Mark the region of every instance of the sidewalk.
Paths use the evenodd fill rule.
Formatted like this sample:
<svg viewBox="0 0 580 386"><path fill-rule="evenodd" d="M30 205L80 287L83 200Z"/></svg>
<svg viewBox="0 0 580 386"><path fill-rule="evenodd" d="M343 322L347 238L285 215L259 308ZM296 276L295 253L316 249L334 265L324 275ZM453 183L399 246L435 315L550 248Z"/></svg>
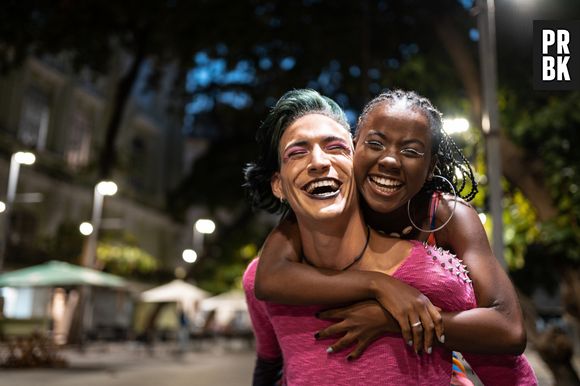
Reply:
<svg viewBox="0 0 580 386"><path fill-rule="evenodd" d="M66 350L61 353L69 361L69 367L62 369L0 369L0 386L156 386L168 384L172 386L227 386L250 385L255 357L253 349L237 341L226 343L222 341L208 342L198 351L192 351L180 356L176 351L177 343L161 343L156 345L151 356L143 345L132 343L102 343L92 344L82 353L76 350ZM534 368L540 386L554 386L552 374L535 351L527 350L525 354Z"/></svg>
<svg viewBox="0 0 580 386"><path fill-rule="evenodd" d="M250 385L255 356L254 351L242 346L229 346L207 347L198 352L189 352L184 355L177 355L175 343L157 344L151 357L142 345L130 343L120 344L92 344L84 353L74 350L67 350L62 353L69 363L68 368L58 369L0 369L0 386L156 386L168 384L175 386L193 386L198 385L227 386Z"/></svg>

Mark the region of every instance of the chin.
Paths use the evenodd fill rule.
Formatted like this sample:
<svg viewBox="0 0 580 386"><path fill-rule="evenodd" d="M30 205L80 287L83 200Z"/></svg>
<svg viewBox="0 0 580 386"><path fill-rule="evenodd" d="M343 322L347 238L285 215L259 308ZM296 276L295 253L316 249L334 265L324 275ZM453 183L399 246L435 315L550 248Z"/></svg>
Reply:
<svg viewBox="0 0 580 386"><path fill-rule="evenodd" d="M401 207L402 203L389 200L373 198L374 199L368 200L365 198L368 207L375 212L386 214L390 213Z"/></svg>

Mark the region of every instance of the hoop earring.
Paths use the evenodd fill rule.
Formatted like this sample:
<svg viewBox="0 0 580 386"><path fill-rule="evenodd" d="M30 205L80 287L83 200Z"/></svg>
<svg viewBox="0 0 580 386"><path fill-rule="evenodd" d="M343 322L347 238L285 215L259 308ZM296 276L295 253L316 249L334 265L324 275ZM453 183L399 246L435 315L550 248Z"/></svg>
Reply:
<svg viewBox="0 0 580 386"><path fill-rule="evenodd" d="M431 233L438 231L444 227L449 223L453 216L455 212L457 203L457 194L455 188L451 182L446 178L440 175L433 175L433 177L441 178L450 186L453 191L454 197L454 206L451 214L447 220L440 226L436 228L432 229L424 230L426 229L421 228L415 224L411 217L410 209L410 205L412 198L407 202L407 210L408 218L412 226L416 229L422 232Z"/></svg>

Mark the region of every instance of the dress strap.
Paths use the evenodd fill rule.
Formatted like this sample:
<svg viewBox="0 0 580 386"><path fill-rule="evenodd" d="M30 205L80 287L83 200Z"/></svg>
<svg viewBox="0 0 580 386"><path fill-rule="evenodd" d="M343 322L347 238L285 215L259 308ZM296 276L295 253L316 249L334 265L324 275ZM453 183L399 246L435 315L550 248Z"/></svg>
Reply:
<svg viewBox="0 0 580 386"><path fill-rule="evenodd" d="M433 192L430 202L429 207L429 219L430 229L434 229L436 222L436 214L440 199L440 192ZM433 246L436 246L435 232L431 232L427 240L427 243Z"/></svg>

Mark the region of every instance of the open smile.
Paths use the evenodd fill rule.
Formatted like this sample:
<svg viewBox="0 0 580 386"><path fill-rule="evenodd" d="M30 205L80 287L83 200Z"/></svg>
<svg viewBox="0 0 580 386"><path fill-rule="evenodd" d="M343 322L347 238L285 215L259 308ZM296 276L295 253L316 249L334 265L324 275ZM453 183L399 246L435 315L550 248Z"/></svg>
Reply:
<svg viewBox="0 0 580 386"><path fill-rule="evenodd" d="M392 178L373 175L369 175L367 178L371 186L380 193L387 194L392 194L396 192L401 189L405 185L401 181Z"/></svg>
<svg viewBox="0 0 580 386"><path fill-rule="evenodd" d="M320 178L312 181L306 184L301 189L306 192L309 196L313 198L322 200L336 197L340 193L340 189L342 182L336 179L332 178Z"/></svg>

